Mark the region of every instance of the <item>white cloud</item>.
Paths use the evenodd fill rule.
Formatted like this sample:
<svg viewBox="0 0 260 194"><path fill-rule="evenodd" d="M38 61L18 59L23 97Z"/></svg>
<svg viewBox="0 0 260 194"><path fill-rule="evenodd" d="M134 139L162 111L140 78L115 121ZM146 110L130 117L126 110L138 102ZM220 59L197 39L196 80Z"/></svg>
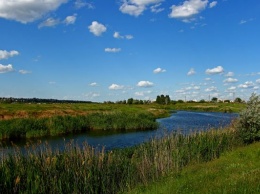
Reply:
<svg viewBox="0 0 260 194"><path fill-rule="evenodd" d="M139 92L135 92L135 96L143 96L153 93L150 91L143 91Z"/></svg>
<svg viewBox="0 0 260 194"><path fill-rule="evenodd" d="M75 15L68 16L65 18L64 23L67 25L74 24L77 18L77 14L73 14Z"/></svg>
<svg viewBox="0 0 260 194"><path fill-rule="evenodd" d="M53 11L57 9L60 5L67 2L69 0L17 0L1 0L0 5L0 17L11 20L14 20L25 24L29 22L32 22L43 17L46 14L51 11Z"/></svg>
<svg viewBox="0 0 260 194"><path fill-rule="evenodd" d="M13 66L12 68L12 64L4 65L0 64L0 73L6 73L14 71Z"/></svg>
<svg viewBox="0 0 260 194"><path fill-rule="evenodd" d="M125 38L131 40L129 39L133 39L133 36L131 35L126 35L124 36L119 34L121 33L118 32L114 32L113 37L119 39L124 39Z"/></svg>
<svg viewBox="0 0 260 194"><path fill-rule="evenodd" d="M97 86L99 85L95 82L91 82L93 83L88 84L93 87Z"/></svg>
<svg viewBox="0 0 260 194"><path fill-rule="evenodd" d="M232 72L228 72L228 73L224 75L227 77L233 77L234 75L234 73Z"/></svg>
<svg viewBox="0 0 260 194"><path fill-rule="evenodd" d="M121 48L105 48L105 52L110 52L114 53L122 51L121 50Z"/></svg>
<svg viewBox="0 0 260 194"><path fill-rule="evenodd" d="M123 0L123 4L120 6L119 10L123 13L131 15L136 17L142 14L145 9L146 11L146 7L152 4L157 4L163 1L164 0ZM155 9L158 11L162 11L159 8L157 10L154 6L153 10L151 7L151 11L155 11Z"/></svg>
<svg viewBox="0 0 260 194"><path fill-rule="evenodd" d="M211 74L209 75L215 74L219 74L224 72L224 70L222 66L218 66L212 69L208 69L206 70L206 74Z"/></svg>
<svg viewBox="0 0 260 194"><path fill-rule="evenodd" d="M214 1L209 4L209 8L212 8L216 6L217 5L217 1Z"/></svg>
<svg viewBox="0 0 260 194"><path fill-rule="evenodd" d="M241 84L237 87L247 89L249 88L253 88L254 87L254 83L251 81L247 81L243 84Z"/></svg>
<svg viewBox="0 0 260 194"><path fill-rule="evenodd" d="M191 17L195 15L200 13L201 11L205 9L208 3L208 0L187 0L181 5L175 5L171 6L172 11L171 12L169 15L170 18L182 18L182 19Z"/></svg>
<svg viewBox="0 0 260 194"><path fill-rule="evenodd" d="M134 38L133 35L125 35L125 38L129 40Z"/></svg>
<svg viewBox="0 0 260 194"><path fill-rule="evenodd" d="M148 81L139 81L137 84L138 87L153 87L154 85L152 82Z"/></svg>
<svg viewBox="0 0 260 194"><path fill-rule="evenodd" d="M157 3L159 4L156 4L150 7L151 11L151 12L156 13L158 13L164 11L164 8L160 8L161 4L162 3Z"/></svg>
<svg viewBox="0 0 260 194"><path fill-rule="evenodd" d="M38 28L47 27L53 27L59 24L60 23L59 19L49 18L47 19L38 25Z"/></svg>
<svg viewBox="0 0 260 194"><path fill-rule="evenodd" d="M166 72L166 70L165 69L157 68L154 70L153 71L155 74L160 73Z"/></svg>
<svg viewBox="0 0 260 194"><path fill-rule="evenodd" d="M211 81L211 78L205 78L205 81Z"/></svg>
<svg viewBox="0 0 260 194"><path fill-rule="evenodd" d="M205 89L206 92L217 92L217 88L215 86L211 86L211 87Z"/></svg>
<svg viewBox="0 0 260 194"><path fill-rule="evenodd" d="M230 86L232 87L228 88L229 91L233 91L237 88L234 86Z"/></svg>
<svg viewBox="0 0 260 194"><path fill-rule="evenodd" d="M121 36L119 32L114 32L114 33L113 37L119 39L123 39L124 37L125 36Z"/></svg>
<svg viewBox="0 0 260 194"><path fill-rule="evenodd" d="M5 59L7 59L16 55L19 55L19 52L15 50L9 51L9 52L5 50L0 50L0 60Z"/></svg>
<svg viewBox="0 0 260 194"><path fill-rule="evenodd" d="M100 95L100 93L92 92L90 92L84 95L88 98L94 99L93 98L101 96Z"/></svg>
<svg viewBox="0 0 260 194"><path fill-rule="evenodd" d="M19 73L22 74L28 74L32 72L25 70L24 70L19 70Z"/></svg>
<svg viewBox="0 0 260 194"><path fill-rule="evenodd" d="M76 8L77 9L84 8L82 7L87 7L89 9L94 9L94 6L90 3L88 3L84 1L80 0L76 0L74 4Z"/></svg>
<svg viewBox="0 0 260 194"><path fill-rule="evenodd" d="M112 90L119 90L124 89L124 86L122 85L113 84L109 86L109 89Z"/></svg>
<svg viewBox="0 0 260 194"><path fill-rule="evenodd" d="M101 36L102 34L102 33L106 32L107 28L102 24L97 22L98 21L93 21L91 25L89 26L88 27L90 32L94 34L96 36Z"/></svg>
<svg viewBox="0 0 260 194"><path fill-rule="evenodd" d="M232 78L228 78L223 81L225 83L233 83L238 82L238 79Z"/></svg>
<svg viewBox="0 0 260 194"><path fill-rule="evenodd" d="M145 9L145 6L136 5L132 4L128 4L128 2L124 2L120 7L120 11L123 13L128 14L133 16L137 16L136 17L140 15Z"/></svg>
<svg viewBox="0 0 260 194"><path fill-rule="evenodd" d="M258 84L260 84L260 79L257 79L256 82Z"/></svg>
<svg viewBox="0 0 260 194"><path fill-rule="evenodd" d="M187 74L188 76L196 74L195 70L192 68L191 68Z"/></svg>

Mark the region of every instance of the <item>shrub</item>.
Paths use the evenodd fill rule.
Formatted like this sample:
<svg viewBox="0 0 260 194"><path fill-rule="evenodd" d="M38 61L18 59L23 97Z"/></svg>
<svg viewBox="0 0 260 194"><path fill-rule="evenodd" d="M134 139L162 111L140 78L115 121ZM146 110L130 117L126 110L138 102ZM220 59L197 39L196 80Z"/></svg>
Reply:
<svg viewBox="0 0 260 194"><path fill-rule="evenodd" d="M260 139L260 96L258 96L254 92L247 103L247 107L241 112L240 116L238 129L242 138L245 143L251 143L255 141L259 141Z"/></svg>

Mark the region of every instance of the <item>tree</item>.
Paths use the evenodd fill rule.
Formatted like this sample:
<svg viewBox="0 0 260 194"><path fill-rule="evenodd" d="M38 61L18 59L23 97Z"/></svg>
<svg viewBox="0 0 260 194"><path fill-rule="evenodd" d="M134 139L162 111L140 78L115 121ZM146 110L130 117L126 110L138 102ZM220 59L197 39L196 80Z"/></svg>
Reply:
<svg viewBox="0 0 260 194"><path fill-rule="evenodd" d="M216 97L214 97L210 100L213 102L217 102L218 100L218 98Z"/></svg>
<svg viewBox="0 0 260 194"><path fill-rule="evenodd" d="M133 100L134 102L133 98L129 98L127 101L127 104L133 104Z"/></svg>
<svg viewBox="0 0 260 194"><path fill-rule="evenodd" d="M163 96L165 95L159 95L161 96L158 95L156 99L156 103L161 104L169 104L171 101L170 97L168 96L170 95Z"/></svg>
<svg viewBox="0 0 260 194"><path fill-rule="evenodd" d="M238 97L233 101L236 103L241 103L242 101L242 99Z"/></svg>

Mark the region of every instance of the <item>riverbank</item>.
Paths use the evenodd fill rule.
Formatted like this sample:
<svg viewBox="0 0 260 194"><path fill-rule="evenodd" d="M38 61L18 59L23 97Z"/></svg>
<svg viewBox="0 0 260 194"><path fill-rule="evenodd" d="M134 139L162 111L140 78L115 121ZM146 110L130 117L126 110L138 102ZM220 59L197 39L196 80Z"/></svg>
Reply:
<svg viewBox="0 0 260 194"><path fill-rule="evenodd" d="M217 159L224 152L232 150L243 144L239 139L239 135L234 127L230 126L229 128L196 133L187 136L185 135L173 133L166 135L162 138L155 138L148 142L131 148L121 149L105 152L105 150L99 150L87 145L80 147L72 142L66 146L66 150L62 151L49 149L48 145L44 146L39 149L28 149L26 154L22 153L18 150L12 155L3 155L0 165L0 186L2 193L8 193L8 191L21 192L44 193L48 192L55 193L117 193L128 192L132 190L138 185L147 185L150 183L170 174L179 174L188 164L197 164Z"/></svg>
<svg viewBox="0 0 260 194"><path fill-rule="evenodd" d="M128 192L132 194L150 194L189 193L260 193L260 142L247 146L243 146L221 154L220 158L213 161L204 163L189 165L183 169L180 173L170 175L161 179L157 182L145 186L141 186Z"/></svg>

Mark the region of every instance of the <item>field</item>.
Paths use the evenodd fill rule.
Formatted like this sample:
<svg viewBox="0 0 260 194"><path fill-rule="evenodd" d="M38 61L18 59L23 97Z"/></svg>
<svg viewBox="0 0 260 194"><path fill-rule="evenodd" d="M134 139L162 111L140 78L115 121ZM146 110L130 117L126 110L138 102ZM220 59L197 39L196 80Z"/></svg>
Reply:
<svg viewBox="0 0 260 194"><path fill-rule="evenodd" d="M139 105L117 104L81 103L52 103L14 103L10 104L4 103L0 103L0 120L10 119L17 118L38 118L55 116L60 115L82 115L89 114L95 112L101 112L122 111L127 113L138 112L150 112L157 117L162 117L167 115L169 110L186 110L203 111L226 112L240 112L246 105L242 103L180 103L165 105L159 105L155 103L149 104Z"/></svg>

